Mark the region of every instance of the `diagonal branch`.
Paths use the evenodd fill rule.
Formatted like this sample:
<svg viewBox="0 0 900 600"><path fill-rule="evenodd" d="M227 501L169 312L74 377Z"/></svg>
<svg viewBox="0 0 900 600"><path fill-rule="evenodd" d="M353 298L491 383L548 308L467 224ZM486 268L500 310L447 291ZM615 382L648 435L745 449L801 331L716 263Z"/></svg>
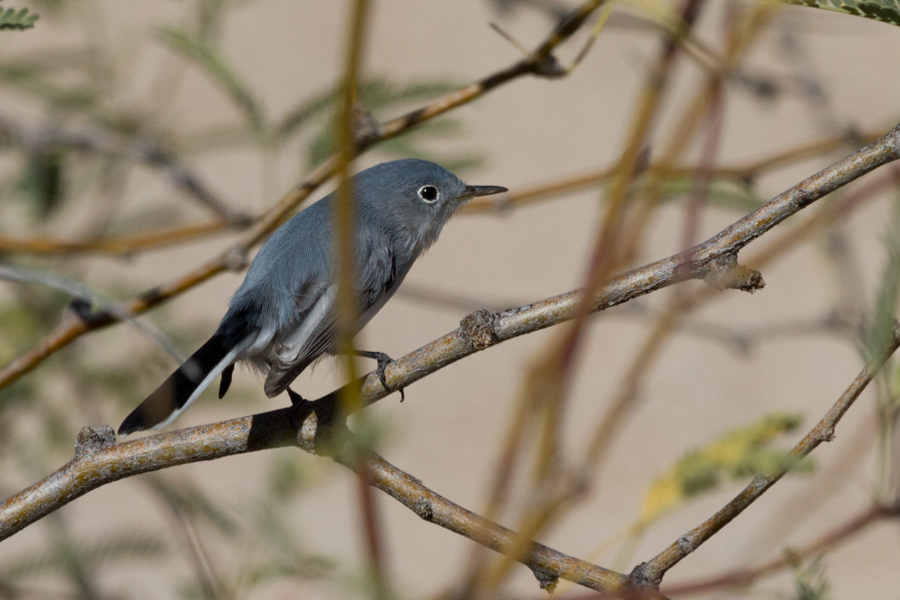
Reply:
<svg viewBox="0 0 900 600"><path fill-rule="evenodd" d="M637 565L629 577L633 584L658 587L666 572L723 528L760 497L787 473L788 469L782 469L770 475L759 475L737 496L717 513L684 535L649 562ZM791 451L792 458L800 459L806 456L819 445L834 439L834 430L838 422L880 370L889 357L900 347L900 324L895 323L888 346L868 363L844 393L819 422Z"/></svg>
<svg viewBox="0 0 900 600"><path fill-rule="evenodd" d="M467 87L447 95L421 108L372 129L357 140L357 154L377 143L395 137L417 125L477 99L500 86L524 75L533 75L548 78L564 77L565 72L551 53L578 30L592 13L603 4L605 0L587 0L556 27L548 37L532 54L501 70ZM175 280L152 289L121 306L121 312L131 315L142 313L225 271L246 268L248 251L263 240L289 217L315 190L326 182L335 173L335 159L331 158L317 168L300 184L254 223L238 243L205 264ZM109 314L88 322L65 319L50 332L39 345L5 366L0 372L0 390L32 370L48 357L87 333L114 323L119 319Z"/></svg>
<svg viewBox="0 0 900 600"><path fill-rule="evenodd" d="M872 505L807 545L800 548L789 548L784 551L783 555L755 567L738 569L708 578L679 582L665 588L667 594L680 596L700 594L715 590L748 586L755 581L801 563L805 558L820 555L833 547L846 541L878 521L900 518L900 501L890 505L878 504Z"/></svg>

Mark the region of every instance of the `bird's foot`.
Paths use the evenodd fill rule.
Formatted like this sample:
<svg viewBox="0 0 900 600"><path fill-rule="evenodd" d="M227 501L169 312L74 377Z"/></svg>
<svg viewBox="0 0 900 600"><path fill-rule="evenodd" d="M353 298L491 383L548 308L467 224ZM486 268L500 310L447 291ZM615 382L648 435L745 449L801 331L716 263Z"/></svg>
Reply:
<svg viewBox="0 0 900 600"><path fill-rule="evenodd" d="M287 389L292 405L293 406L307 402L301 395L295 392L289 387Z"/></svg>
<svg viewBox="0 0 900 600"><path fill-rule="evenodd" d="M387 365L395 361L386 354L381 352L373 352L372 356L377 362L376 374L386 392L391 393L392 391L387 384L384 371ZM400 392L401 396L401 402L405 401L405 391L402 387L395 390Z"/></svg>

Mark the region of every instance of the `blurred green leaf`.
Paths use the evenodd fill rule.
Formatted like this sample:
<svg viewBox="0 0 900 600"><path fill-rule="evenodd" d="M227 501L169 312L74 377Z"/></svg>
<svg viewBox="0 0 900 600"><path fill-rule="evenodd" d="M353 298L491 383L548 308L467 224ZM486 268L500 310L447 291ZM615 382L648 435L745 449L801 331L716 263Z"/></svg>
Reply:
<svg viewBox="0 0 900 600"><path fill-rule="evenodd" d="M303 100L294 108L288 112L276 129L277 135L281 138L285 138L291 135L306 125L309 121L315 117L325 114L328 109L332 107L337 96L336 90L330 90L315 95L308 99Z"/></svg>
<svg viewBox="0 0 900 600"><path fill-rule="evenodd" d="M280 501L286 499L309 485L310 475L306 461L299 460L295 455L279 455L273 459L269 472L269 489L273 498Z"/></svg>
<svg viewBox="0 0 900 600"><path fill-rule="evenodd" d="M829 584L825 576L825 569L820 559L817 559L804 568L796 568L794 571L794 581L795 591L793 597L794 600L829 600L831 597Z"/></svg>
<svg viewBox="0 0 900 600"><path fill-rule="evenodd" d="M753 423L733 430L703 447L682 457L651 485L645 495L640 520L645 525L657 519L663 514L700 494L714 490L726 481L800 467L808 471L813 467L809 460L799 461L788 453L768 448L768 444L777 437L796 428L802 422L802 416L794 414L771 414Z"/></svg>
<svg viewBox="0 0 900 600"><path fill-rule="evenodd" d="M360 100L367 108L374 111L385 108L389 108L406 103L427 101L460 89L463 84L452 80L415 80L403 83L398 83L383 77L370 78L361 83L358 91Z"/></svg>
<svg viewBox="0 0 900 600"><path fill-rule="evenodd" d="M198 65L217 83L225 90L235 104L244 114L250 128L258 135L266 134L266 121L260 106L247 86L219 54L217 50L206 43L195 38L188 32L174 28L158 28L157 33L158 39L163 43Z"/></svg>
<svg viewBox="0 0 900 600"><path fill-rule="evenodd" d="M14 358L22 348L32 344L39 340L44 330L44 326L33 312L18 303L0 304L0 330L3 334L0 338L0 363L5 364Z"/></svg>
<svg viewBox="0 0 900 600"><path fill-rule="evenodd" d="M161 496L167 503L188 514L202 518L224 534L235 534L238 529L236 523L226 512L222 510L205 494L201 488L185 478L180 478L174 481L164 477L152 477L146 482L154 492Z"/></svg>
<svg viewBox="0 0 900 600"><path fill-rule="evenodd" d="M885 253L884 264L872 313L870 325L865 335L863 352L865 359L869 361L882 354L892 338L897 305L900 298L900 193L897 193L893 201L890 219L882 236L882 242Z"/></svg>
<svg viewBox="0 0 900 600"><path fill-rule="evenodd" d="M704 200L709 204L745 213L754 210L769 200L759 195L744 183L727 177L716 177L711 180L706 188ZM683 197L691 193L695 185L695 178L691 176L682 176L669 179L662 186L661 199L666 200L671 200ZM646 174L638 181L637 188L639 194L647 186L651 184Z"/></svg>
<svg viewBox="0 0 900 600"><path fill-rule="evenodd" d="M4 10L0 7L0 30L26 30L34 27L34 23L39 19L39 15L35 14L30 14L27 8L18 9L11 8Z"/></svg>
<svg viewBox="0 0 900 600"><path fill-rule="evenodd" d="M53 148L35 150L29 154L18 185L20 192L30 201L35 215L44 222L61 206L65 188L63 172L64 154L62 150Z"/></svg>
<svg viewBox="0 0 900 600"><path fill-rule="evenodd" d="M782 0L788 3L802 6L813 7L867 18L895 25L900 25L900 2L895 0Z"/></svg>
<svg viewBox="0 0 900 600"><path fill-rule="evenodd" d="M161 557L166 551L167 543L154 532L128 531L117 531L114 535L106 536L102 540L91 543L81 543L73 550L84 564L94 566L106 564L115 564L125 561ZM49 552L42 549L31 553L22 553L14 558L8 558L0 568L0 579L11 581L32 577L64 572L68 567L68 558L63 552Z"/></svg>

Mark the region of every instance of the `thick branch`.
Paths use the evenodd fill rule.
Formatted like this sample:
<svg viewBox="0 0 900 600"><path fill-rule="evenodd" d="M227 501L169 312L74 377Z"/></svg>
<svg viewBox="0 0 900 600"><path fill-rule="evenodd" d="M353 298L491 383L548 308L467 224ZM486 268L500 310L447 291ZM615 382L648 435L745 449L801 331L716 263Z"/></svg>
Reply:
<svg viewBox="0 0 900 600"><path fill-rule="evenodd" d="M333 449L334 433L342 430L342 421L335 418L335 403L324 400L234 420L151 436L116 444L114 432L107 426L94 430L85 428L79 436L75 459L48 477L0 504L0 541L6 538L64 505L98 487L124 478L173 466L290 445L295 445L311 453L325 453ZM373 485L398 500L422 518L500 552L508 551L518 541L515 533L457 505L423 486L421 482L376 455L368 460ZM624 576L558 552L535 542L518 560L529 568L564 578L597 591L610 592L623 591ZM358 453L352 452L334 452L337 461L354 470L358 467ZM663 598L658 593L642 590L635 593L642 598Z"/></svg>

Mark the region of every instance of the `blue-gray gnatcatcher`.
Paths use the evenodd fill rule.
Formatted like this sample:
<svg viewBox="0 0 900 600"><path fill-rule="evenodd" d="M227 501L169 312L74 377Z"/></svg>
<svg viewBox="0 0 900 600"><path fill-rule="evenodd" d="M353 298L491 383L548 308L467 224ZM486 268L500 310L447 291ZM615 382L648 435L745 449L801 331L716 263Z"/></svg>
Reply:
<svg viewBox="0 0 900 600"><path fill-rule="evenodd" d="M335 255L332 240L334 194L330 194L293 217L272 235L257 254L214 335L124 420L118 431L119 435L166 426L178 416L221 374L219 397L224 396L230 384L235 362L244 361L265 376L264 392L270 398L288 389L293 399L300 398L287 387L308 366L324 354L337 352ZM424 160L406 159L381 164L356 174L351 183L356 202L356 288L358 311L353 333L360 331L395 292L417 258L434 243L448 219L467 199L508 191L498 186L468 186L444 167ZM363 356L379 359L379 376L384 384L383 369L390 359L382 353L360 352Z"/></svg>

